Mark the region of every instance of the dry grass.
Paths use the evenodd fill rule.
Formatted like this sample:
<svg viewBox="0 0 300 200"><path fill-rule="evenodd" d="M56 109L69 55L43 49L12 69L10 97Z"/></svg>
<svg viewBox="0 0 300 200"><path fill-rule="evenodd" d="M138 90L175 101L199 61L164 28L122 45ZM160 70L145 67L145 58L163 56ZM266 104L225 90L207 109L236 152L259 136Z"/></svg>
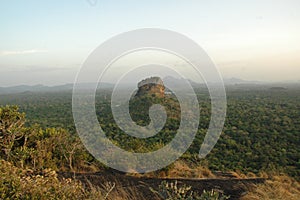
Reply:
<svg viewBox="0 0 300 200"><path fill-rule="evenodd" d="M216 176L207 168L203 166L189 166L186 162L179 160L172 164L172 166L170 169L163 171L146 173L146 174L131 173L127 173L127 175L138 177L146 177L165 178L215 178Z"/></svg>
<svg viewBox="0 0 300 200"><path fill-rule="evenodd" d="M207 168L202 166L190 166L186 163L183 161L178 161L174 162L171 168L167 170L156 172L147 173L142 175L143 174L133 174L129 173L128 175L139 177L146 177L165 178L213 178L215 177L213 173Z"/></svg>
<svg viewBox="0 0 300 200"><path fill-rule="evenodd" d="M79 199L102 200L136 200L145 199L139 191L134 187L129 187L123 188L120 183L104 181L101 186L95 186L88 182L89 187L85 187L81 182L73 179L58 179L58 175L55 171L48 169L43 171L42 175L36 175L31 169L21 169L6 161L0 159L0 199L34 199L38 200L55 199L65 200L70 199Z"/></svg>
<svg viewBox="0 0 300 200"><path fill-rule="evenodd" d="M299 200L300 198L300 183L295 180L292 178L285 175L275 175L268 179L265 184L257 185L245 196L241 199L244 200L286 200L284 199L291 200Z"/></svg>
<svg viewBox="0 0 300 200"><path fill-rule="evenodd" d="M181 160L179 160L172 164L172 166L167 170L165 170L156 172L152 172L144 174L134 173L135 172L129 173L127 173L127 175L137 177L145 177L166 178L218 178L218 176L216 175L207 167L199 165L191 165ZM253 173L244 174L239 171L235 171L237 172L230 172L234 177L239 178L256 178L257 176ZM263 176L258 176L261 177Z"/></svg>
<svg viewBox="0 0 300 200"><path fill-rule="evenodd" d="M174 167L173 167L167 172L166 177L174 177L191 178L215 178L215 176L208 168L201 166L190 166L186 163L183 161L177 161L174 163Z"/></svg>
<svg viewBox="0 0 300 200"><path fill-rule="evenodd" d="M146 199L146 198L137 188L133 187L124 188L122 187L116 187L110 194L107 199L110 200L137 200ZM154 199L156 198L151 198Z"/></svg>

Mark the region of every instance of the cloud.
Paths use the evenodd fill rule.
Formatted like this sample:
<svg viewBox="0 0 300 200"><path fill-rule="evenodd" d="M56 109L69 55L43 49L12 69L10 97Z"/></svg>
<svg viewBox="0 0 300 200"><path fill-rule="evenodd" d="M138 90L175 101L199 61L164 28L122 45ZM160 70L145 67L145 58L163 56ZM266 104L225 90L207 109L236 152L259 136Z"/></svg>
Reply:
<svg viewBox="0 0 300 200"><path fill-rule="evenodd" d="M42 53L47 52L46 50L34 49L30 49L32 50L28 50L14 51L0 51L0 56L4 56L17 55L33 54L38 53Z"/></svg>

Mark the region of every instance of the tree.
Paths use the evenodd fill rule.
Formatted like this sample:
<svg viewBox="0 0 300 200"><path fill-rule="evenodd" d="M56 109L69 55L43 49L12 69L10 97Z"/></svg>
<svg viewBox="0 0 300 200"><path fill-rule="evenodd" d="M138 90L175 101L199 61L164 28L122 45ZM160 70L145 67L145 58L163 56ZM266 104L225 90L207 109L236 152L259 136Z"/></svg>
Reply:
<svg viewBox="0 0 300 200"><path fill-rule="evenodd" d="M0 140L1 154L4 155L6 160L10 160L11 158L11 153L16 141L20 140L24 135L25 133L25 129L24 125L25 121L25 114L19 112L19 108L16 106L7 106L3 107L0 107Z"/></svg>
<svg viewBox="0 0 300 200"><path fill-rule="evenodd" d="M67 162L69 167L72 172L76 172L74 170L74 158L76 153L81 155L83 148L81 141L78 137L73 136L67 131L62 129L58 131L60 133L56 135L56 142L58 145L59 153L64 157Z"/></svg>

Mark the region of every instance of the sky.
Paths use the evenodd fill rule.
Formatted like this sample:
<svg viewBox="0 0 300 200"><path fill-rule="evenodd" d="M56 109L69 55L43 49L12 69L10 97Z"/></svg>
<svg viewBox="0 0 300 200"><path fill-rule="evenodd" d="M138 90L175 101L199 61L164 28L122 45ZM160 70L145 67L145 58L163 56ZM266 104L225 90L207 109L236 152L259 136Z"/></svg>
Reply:
<svg viewBox="0 0 300 200"><path fill-rule="evenodd" d="M48 1L28 0L24 1L8 0L2 0L0 6L0 86L9 86L25 84L32 85L38 84L51 85L56 85L74 82L78 71L91 52L106 40L120 33L142 28L157 28L166 29L178 32L187 36L199 44L207 53L216 65L224 78L236 77L241 79L274 82L292 81L300 82L300 1L296 0L203 0L105 0L54 0Z"/></svg>

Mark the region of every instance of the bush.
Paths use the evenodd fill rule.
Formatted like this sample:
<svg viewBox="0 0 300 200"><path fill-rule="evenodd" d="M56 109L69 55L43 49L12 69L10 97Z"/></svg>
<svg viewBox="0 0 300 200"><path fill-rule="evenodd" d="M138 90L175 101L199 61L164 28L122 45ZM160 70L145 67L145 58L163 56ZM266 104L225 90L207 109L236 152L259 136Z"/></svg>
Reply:
<svg viewBox="0 0 300 200"><path fill-rule="evenodd" d="M78 181L70 179L65 179L59 180L55 171L48 169L43 171L43 175L35 175L31 170L25 170L18 168L14 166L10 163L4 160L0 160L0 199L29 199L34 199L38 200L49 199L58 199L62 200L67 199L100 199L105 196L107 196L106 192L101 189L96 189L88 190Z"/></svg>
<svg viewBox="0 0 300 200"><path fill-rule="evenodd" d="M213 190L209 191L204 190L202 194L201 195L191 190L191 186L182 185L184 186L179 187L177 181L173 183L169 183L165 181L163 181L159 186L159 190L157 191L152 188L150 188L151 191L159 195L162 199L167 200L222 200L229 199L229 196L224 195L218 192Z"/></svg>

